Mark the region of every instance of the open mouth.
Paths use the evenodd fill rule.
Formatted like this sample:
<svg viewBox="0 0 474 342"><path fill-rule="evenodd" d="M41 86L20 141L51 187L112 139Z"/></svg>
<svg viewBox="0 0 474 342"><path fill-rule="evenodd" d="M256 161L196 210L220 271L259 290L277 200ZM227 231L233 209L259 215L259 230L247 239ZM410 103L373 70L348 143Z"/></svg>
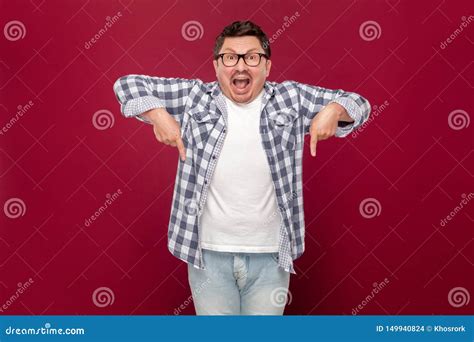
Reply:
<svg viewBox="0 0 474 342"><path fill-rule="evenodd" d="M249 87L251 83L251 82L250 78L244 77L246 78L236 78L232 80L232 84L235 90L240 93L241 92L246 92Z"/></svg>

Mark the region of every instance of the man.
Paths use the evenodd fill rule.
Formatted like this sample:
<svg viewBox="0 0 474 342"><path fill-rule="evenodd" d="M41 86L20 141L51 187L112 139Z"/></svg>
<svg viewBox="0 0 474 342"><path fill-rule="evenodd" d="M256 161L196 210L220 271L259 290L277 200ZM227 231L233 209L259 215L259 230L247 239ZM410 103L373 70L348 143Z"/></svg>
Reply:
<svg viewBox="0 0 474 342"><path fill-rule="evenodd" d="M249 21L237 21L226 27L216 40L213 63L218 82L205 83L197 79L162 78L139 75L130 75L119 78L113 86L125 117L135 117L152 125L158 142L177 147L180 155L168 233L168 247L171 253L188 264L188 277L197 314L266 315L283 315L289 283L290 273L295 273L293 263L304 251L304 227L302 185L302 156L305 134L311 134L310 150L312 157L316 155L317 142L333 136L344 137L367 120L370 110L369 102L358 94L287 81L280 83L266 81L271 69L271 52L267 37L260 27Z"/></svg>

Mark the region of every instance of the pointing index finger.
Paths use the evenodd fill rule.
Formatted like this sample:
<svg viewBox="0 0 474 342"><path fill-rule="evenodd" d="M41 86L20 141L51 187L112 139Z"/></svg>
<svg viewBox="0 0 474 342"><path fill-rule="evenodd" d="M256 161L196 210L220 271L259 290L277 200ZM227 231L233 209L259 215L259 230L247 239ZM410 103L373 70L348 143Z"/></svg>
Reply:
<svg viewBox="0 0 474 342"><path fill-rule="evenodd" d="M317 133L311 133L310 148L311 155L314 157L316 156L316 152L317 142L318 141L317 137Z"/></svg>
<svg viewBox="0 0 474 342"><path fill-rule="evenodd" d="M186 156L186 152L183 141L182 142L181 136L178 135L176 142L176 146L177 146L179 152L180 158L183 161L185 161Z"/></svg>

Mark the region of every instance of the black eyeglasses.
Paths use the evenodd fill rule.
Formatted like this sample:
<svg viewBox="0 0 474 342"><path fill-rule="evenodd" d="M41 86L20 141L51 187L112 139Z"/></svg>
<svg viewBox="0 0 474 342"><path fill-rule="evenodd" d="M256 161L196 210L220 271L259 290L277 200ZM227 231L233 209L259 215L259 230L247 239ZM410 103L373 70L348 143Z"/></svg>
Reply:
<svg viewBox="0 0 474 342"><path fill-rule="evenodd" d="M227 53L224 53L217 55L216 59L221 58L223 65L227 67L232 67L238 64L241 57L246 65L254 67L259 65L262 57L268 58L267 54L261 53L249 53L245 54Z"/></svg>

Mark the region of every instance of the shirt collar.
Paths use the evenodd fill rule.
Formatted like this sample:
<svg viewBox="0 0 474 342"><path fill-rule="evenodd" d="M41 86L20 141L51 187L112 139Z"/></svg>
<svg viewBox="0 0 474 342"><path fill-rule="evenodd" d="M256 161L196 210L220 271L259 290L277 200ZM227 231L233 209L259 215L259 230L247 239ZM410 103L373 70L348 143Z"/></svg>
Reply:
<svg viewBox="0 0 474 342"><path fill-rule="evenodd" d="M267 102L273 95L275 91L274 87L271 83L266 81L264 84L264 92L262 100L263 102ZM210 93L212 97L216 97L220 95L222 92L218 82L216 81L207 84L207 93Z"/></svg>

